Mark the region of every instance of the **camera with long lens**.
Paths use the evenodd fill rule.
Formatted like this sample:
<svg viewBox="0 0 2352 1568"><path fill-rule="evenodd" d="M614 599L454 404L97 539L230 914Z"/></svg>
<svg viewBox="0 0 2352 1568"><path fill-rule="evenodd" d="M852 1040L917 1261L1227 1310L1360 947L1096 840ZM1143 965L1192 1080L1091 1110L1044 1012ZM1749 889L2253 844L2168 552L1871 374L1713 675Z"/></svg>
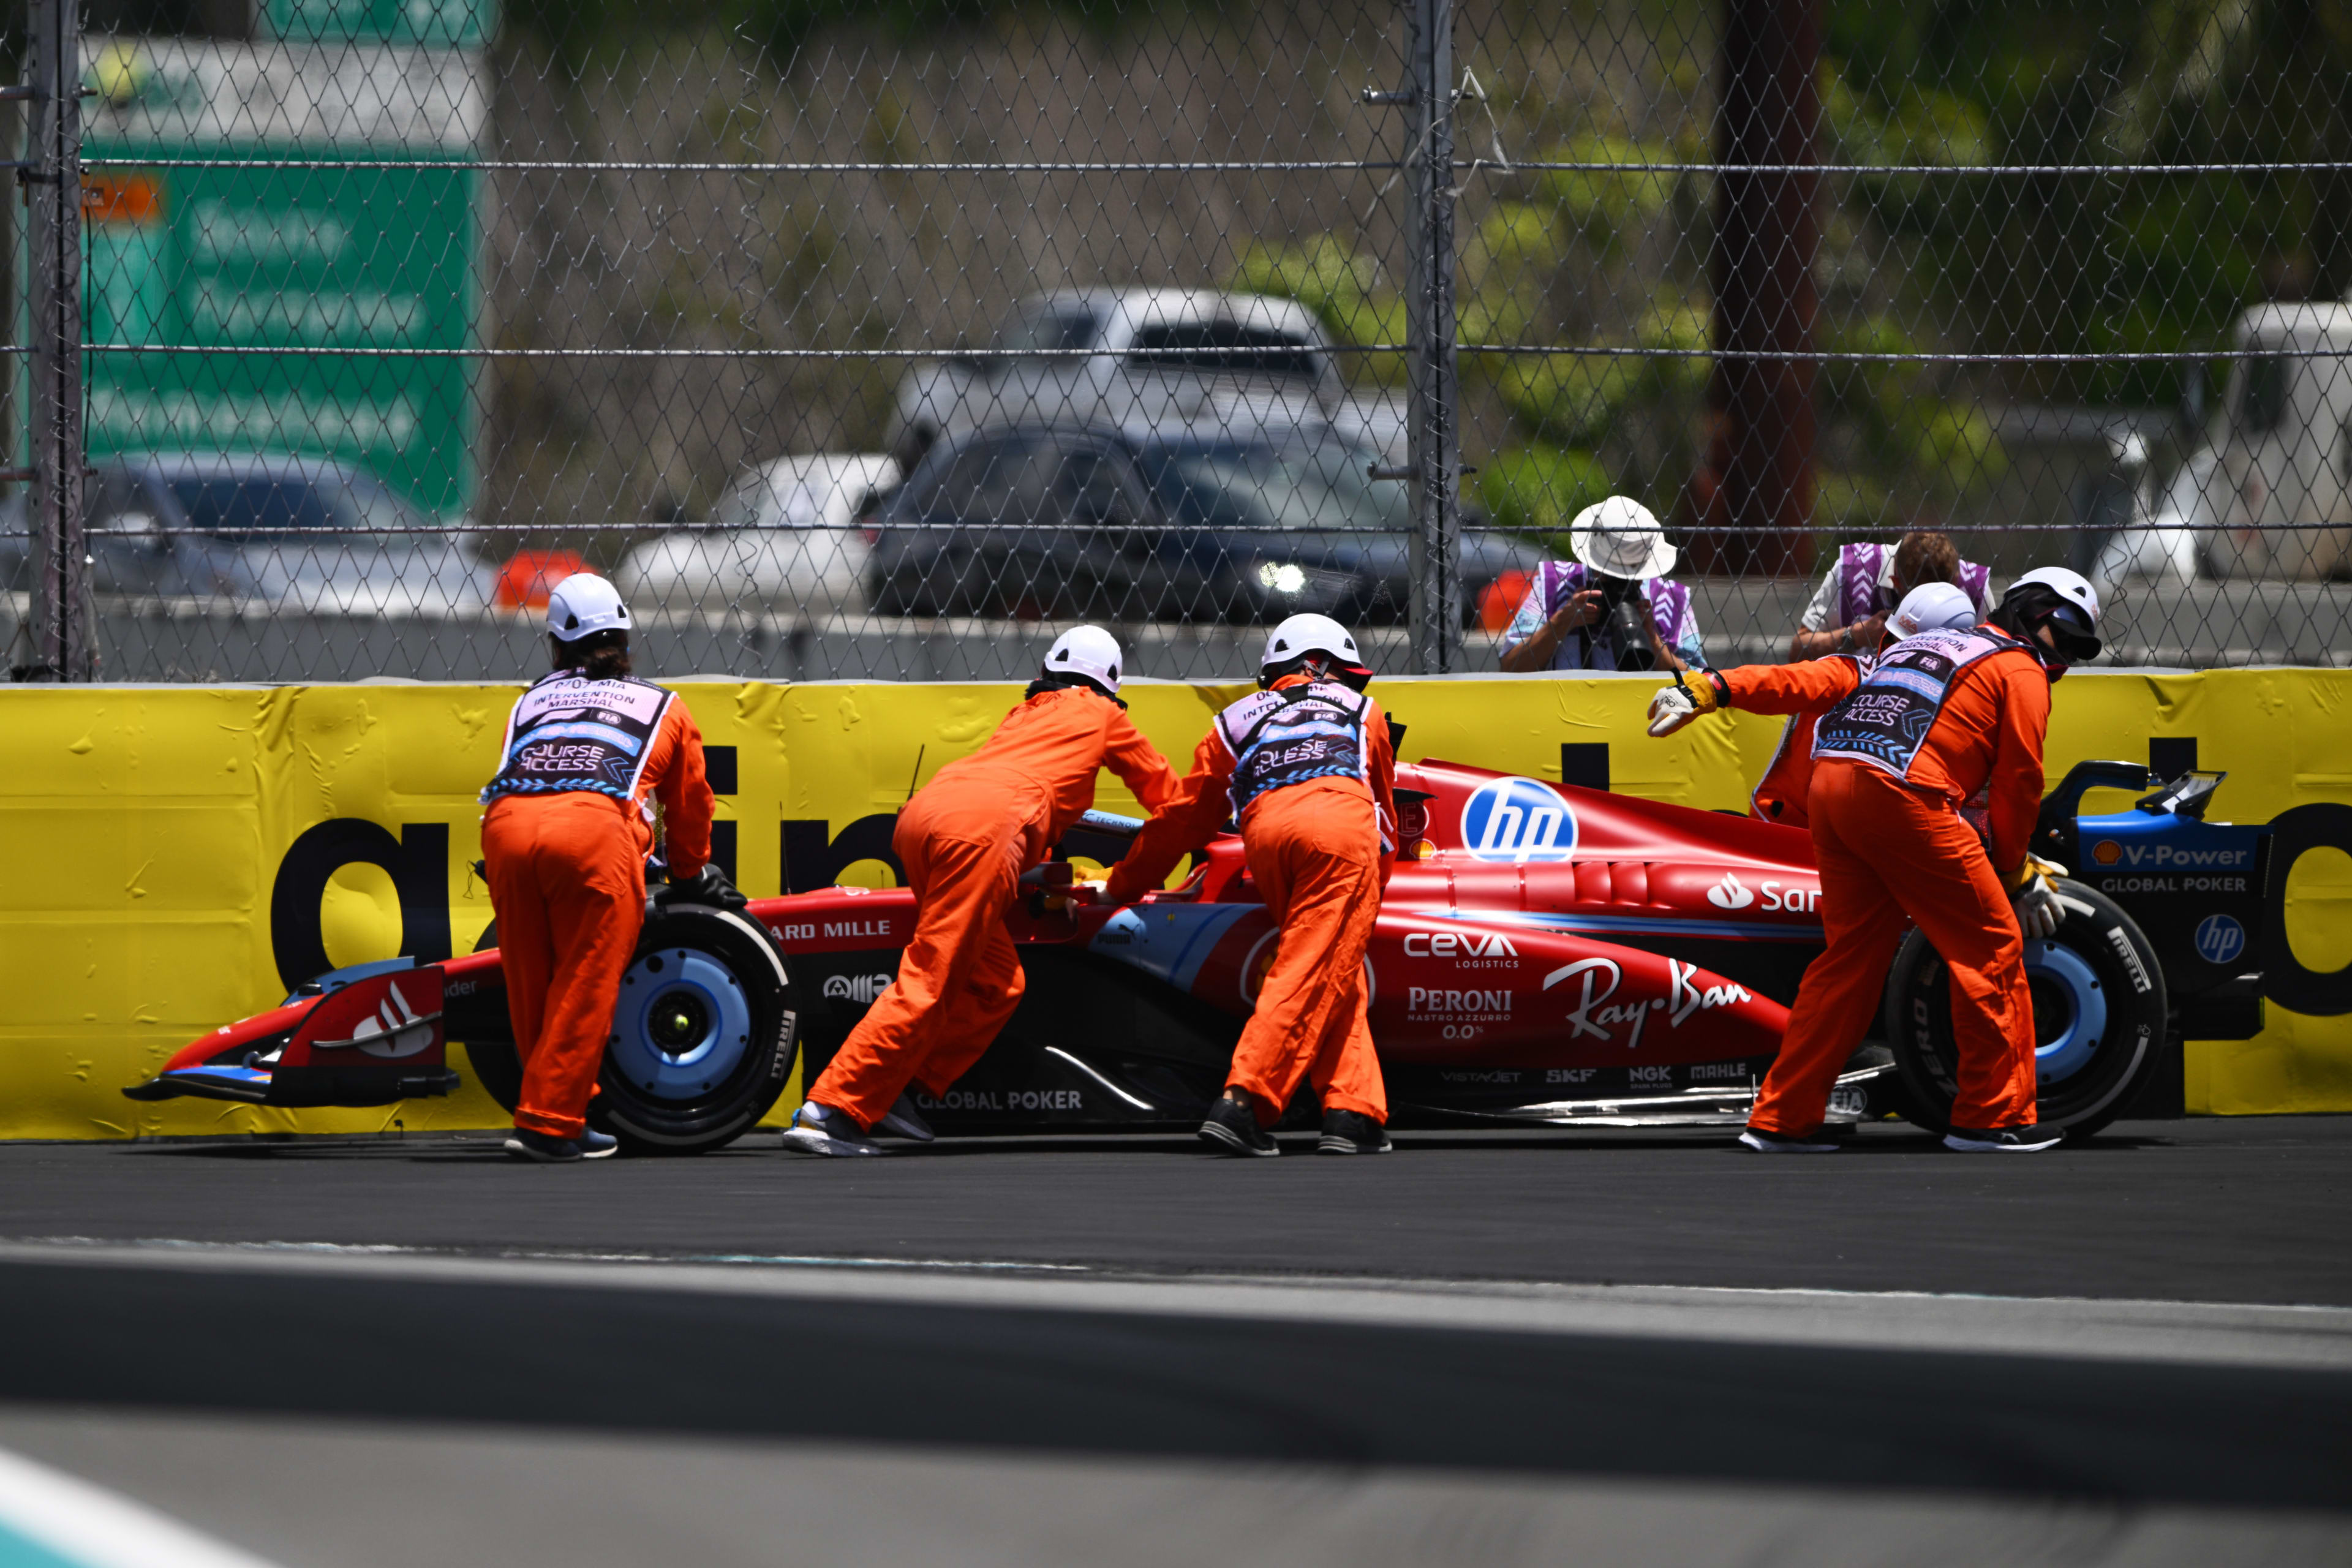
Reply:
<svg viewBox="0 0 2352 1568"><path fill-rule="evenodd" d="M1597 640L1614 655L1614 668L1626 671L1647 671L1656 668L1656 656L1650 635L1649 607L1637 582L1602 577L1601 583L1603 614L1597 628Z"/></svg>

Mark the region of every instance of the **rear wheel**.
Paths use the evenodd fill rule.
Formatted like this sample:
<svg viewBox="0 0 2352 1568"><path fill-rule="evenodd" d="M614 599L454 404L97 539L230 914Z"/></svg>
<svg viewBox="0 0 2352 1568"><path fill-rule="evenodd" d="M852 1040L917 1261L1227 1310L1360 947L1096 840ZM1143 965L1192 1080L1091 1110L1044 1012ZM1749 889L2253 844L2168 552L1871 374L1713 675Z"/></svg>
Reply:
<svg viewBox="0 0 2352 1568"><path fill-rule="evenodd" d="M2101 893L2076 881L2059 880L2063 922L2052 940L2025 942L2026 971L2034 1010L2039 1122L2082 1138L2106 1125L2129 1105L2161 1060L2168 1005L2162 972L2150 942L2128 915ZM1887 986L1885 1033L1894 1048L1908 1118L1938 1131L1945 1131L1957 1093L1958 1054L1952 1031L1949 970L1921 931L1913 931L1897 954Z"/></svg>

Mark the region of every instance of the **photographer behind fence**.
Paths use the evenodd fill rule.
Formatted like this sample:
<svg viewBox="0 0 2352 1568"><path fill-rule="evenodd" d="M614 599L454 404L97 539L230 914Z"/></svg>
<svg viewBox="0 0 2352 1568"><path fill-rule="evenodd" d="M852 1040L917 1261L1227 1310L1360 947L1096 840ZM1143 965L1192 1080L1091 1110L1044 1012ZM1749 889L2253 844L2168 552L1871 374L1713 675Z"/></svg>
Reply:
<svg viewBox="0 0 2352 1568"><path fill-rule="evenodd" d="M1906 534L1893 548L1874 542L1843 546L1803 612L1788 657L1793 662L1840 654L1867 653L1877 649L1889 616L1913 590L1932 584L1950 584L1965 591L1979 617L1989 613L1990 568L1960 559L1949 540L1940 532L1916 531Z"/></svg>
<svg viewBox="0 0 2352 1568"><path fill-rule="evenodd" d="M1678 556L1651 511L1628 497L1612 497L1579 513L1570 529L1574 563L1545 562L1504 637L1500 668L1514 673L1541 670L1681 670L1706 667L1688 588L1667 578Z"/></svg>

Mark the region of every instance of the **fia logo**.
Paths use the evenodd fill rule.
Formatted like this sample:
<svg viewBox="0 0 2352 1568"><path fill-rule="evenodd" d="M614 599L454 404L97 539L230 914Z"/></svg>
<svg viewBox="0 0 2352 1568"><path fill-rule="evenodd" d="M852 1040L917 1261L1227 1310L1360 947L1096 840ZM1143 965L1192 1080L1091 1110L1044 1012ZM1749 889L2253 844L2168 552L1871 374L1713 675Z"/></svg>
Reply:
<svg viewBox="0 0 2352 1568"><path fill-rule="evenodd" d="M1710 886L1706 892L1708 901L1717 907L1728 910L1744 909L1755 901L1755 894L1732 873L1727 871L1721 880Z"/></svg>
<svg viewBox="0 0 2352 1568"><path fill-rule="evenodd" d="M1549 785L1527 777L1506 777L1488 781L1471 796L1461 816L1461 838L1467 851L1477 859L1517 864L1566 861L1571 858L1577 839L1577 824L1564 799Z"/></svg>
<svg viewBox="0 0 2352 1568"><path fill-rule="evenodd" d="M2194 936L2194 944L2199 956L2208 963L2218 964L2228 963L2239 956L2245 947L2245 933L2240 922L2228 915L2215 914L2207 916L2197 927Z"/></svg>

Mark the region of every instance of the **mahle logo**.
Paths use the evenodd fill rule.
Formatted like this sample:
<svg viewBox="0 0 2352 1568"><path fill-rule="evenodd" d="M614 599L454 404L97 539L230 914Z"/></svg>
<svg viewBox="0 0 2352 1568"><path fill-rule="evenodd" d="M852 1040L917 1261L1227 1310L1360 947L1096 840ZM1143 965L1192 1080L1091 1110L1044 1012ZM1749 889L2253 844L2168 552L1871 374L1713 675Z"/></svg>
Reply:
<svg viewBox="0 0 2352 1568"><path fill-rule="evenodd" d="M1477 859L1517 864L1566 861L1571 858L1578 837L1575 818L1560 795L1542 782L1524 777L1506 777L1488 781L1471 796L1461 816L1461 836L1465 847Z"/></svg>

